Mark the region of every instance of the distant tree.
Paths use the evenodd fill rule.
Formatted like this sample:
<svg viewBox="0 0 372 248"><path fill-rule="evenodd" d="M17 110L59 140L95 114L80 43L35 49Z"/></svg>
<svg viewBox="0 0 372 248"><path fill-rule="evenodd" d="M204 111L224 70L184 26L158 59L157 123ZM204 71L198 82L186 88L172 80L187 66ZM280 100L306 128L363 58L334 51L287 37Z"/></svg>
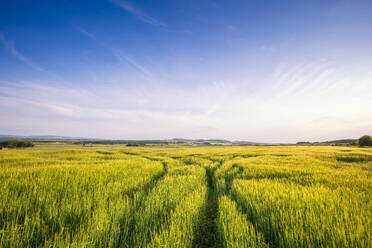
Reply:
<svg viewBox="0 0 372 248"><path fill-rule="evenodd" d="M5 141L0 141L0 147L16 148L33 147L34 145L33 143L29 141L11 140L3 140Z"/></svg>
<svg viewBox="0 0 372 248"><path fill-rule="evenodd" d="M140 143L132 142L130 143L128 143L127 146L130 147L137 146L141 146L141 144Z"/></svg>
<svg viewBox="0 0 372 248"><path fill-rule="evenodd" d="M311 143L306 141L305 141L301 141L296 143L298 145L308 145Z"/></svg>
<svg viewBox="0 0 372 248"><path fill-rule="evenodd" d="M372 146L372 137L368 135L366 135L362 136L359 140L359 145L362 146Z"/></svg>
<svg viewBox="0 0 372 248"><path fill-rule="evenodd" d="M354 141L349 144L353 146L355 146L359 144L355 141Z"/></svg>

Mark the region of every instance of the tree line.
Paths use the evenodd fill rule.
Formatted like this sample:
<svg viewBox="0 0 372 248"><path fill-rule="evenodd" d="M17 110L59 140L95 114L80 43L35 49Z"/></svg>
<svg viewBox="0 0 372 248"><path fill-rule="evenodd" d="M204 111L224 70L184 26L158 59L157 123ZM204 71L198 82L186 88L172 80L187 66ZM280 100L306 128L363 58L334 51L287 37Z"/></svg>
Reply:
<svg viewBox="0 0 372 248"><path fill-rule="evenodd" d="M1 140L0 143L0 147L14 148L18 148L33 147L34 145L31 141L13 140Z"/></svg>

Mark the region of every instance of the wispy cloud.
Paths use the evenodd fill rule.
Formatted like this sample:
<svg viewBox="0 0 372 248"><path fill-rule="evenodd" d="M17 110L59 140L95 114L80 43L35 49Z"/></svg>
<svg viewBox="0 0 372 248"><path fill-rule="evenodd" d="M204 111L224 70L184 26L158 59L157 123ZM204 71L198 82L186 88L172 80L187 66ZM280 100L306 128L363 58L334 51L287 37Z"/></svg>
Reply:
<svg viewBox="0 0 372 248"><path fill-rule="evenodd" d="M27 57L17 50L12 41L8 41L1 32L0 35L0 43L16 58L34 69L41 72L47 72L45 69L35 63L34 61Z"/></svg>
<svg viewBox="0 0 372 248"><path fill-rule="evenodd" d="M20 128L22 123L27 123L28 127L38 131L36 133L44 133L53 126L54 130L52 133L61 133L66 132L59 125L62 119L64 124L70 127L68 129L71 134L76 136L80 133L85 136L92 136L97 137L97 134L90 133L85 131L90 130L85 123L89 123L94 126L94 130L98 129L104 131L104 136L98 135L102 137L144 138L148 137L157 138L176 137L179 130L190 129L196 129L203 133L205 129L200 129L201 126L215 127L218 123L210 118L202 114L188 113L181 111L169 113L168 109L160 108L154 109L148 104L140 108L132 106L134 101L136 92L131 91L127 89L121 92L117 95L121 99L114 99L115 104L105 105L105 98L90 97L94 93L80 94L79 90L38 85L31 83L20 83L18 84L4 84L0 89L0 98L0 114L8 117L5 121L0 123L0 131L5 129L10 126L13 128ZM151 128L148 127L149 123L151 123ZM114 91L121 91L118 88ZM173 123L167 126L166 123ZM123 99L125 102L120 104ZM25 131L26 126L23 126Z"/></svg>
<svg viewBox="0 0 372 248"><path fill-rule="evenodd" d="M122 53L118 52L117 51L114 55L121 61L125 61L135 68L136 69L142 73L148 76L149 76L153 75L144 67L128 56Z"/></svg>
<svg viewBox="0 0 372 248"><path fill-rule="evenodd" d="M158 20L150 16L143 12L143 11L132 4L126 1L122 0L110 0L110 2L128 12L134 15L139 19L145 23L158 27L166 27L167 25L166 23Z"/></svg>
<svg viewBox="0 0 372 248"><path fill-rule="evenodd" d="M85 36L93 40L97 40L96 36L93 34L89 32L85 29L79 26L73 25L76 29L79 32Z"/></svg>
<svg viewBox="0 0 372 248"><path fill-rule="evenodd" d="M129 56L123 52L122 51L118 51L107 45L99 40L94 34L79 26L74 25L74 26L78 32L96 42L105 49L109 51L120 63L125 62L137 70L137 71L146 76L153 76L151 72L142 65Z"/></svg>
<svg viewBox="0 0 372 248"><path fill-rule="evenodd" d="M356 137L371 131L372 118L366 115L362 106L372 106L372 85L370 79L366 78L358 82L350 73L348 80L343 76L333 84L332 88L320 88L321 82L327 82L338 75L329 75L327 68L331 66L324 63L316 63L305 63L299 67L304 75L313 78L314 84L307 85L308 80L301 81L303 77L295 76L303 83L301 87L308 86L303 92L299 92L296 87L288 95L287 88L296 81L281 84L282 89L278 88L273 92L256 92L256 97L249 97L246 90L223 81L211 83L187 89L168 84L148 85L144 87L126 85L104 84L85 89L77 86L45 85L24 82L16 83L0 82L0 116L7 116L0 124L0 132L4 132L11 127L18 130L25 130L31 134L48 132L52 134L107 138L151 139L178 137L205 138L210 137L236 139L258 140L268 142L293 142L299 139L318 140L322 137L328 139L344 137ZM279 90L284 90L285 96L270 102ZM312 76L307 71L317 70L320 76ZM284 68L280 74L286 75L288 68ZM290 69L290 74L296 74ZM329 116L333 118L323 118Z"/></svg>

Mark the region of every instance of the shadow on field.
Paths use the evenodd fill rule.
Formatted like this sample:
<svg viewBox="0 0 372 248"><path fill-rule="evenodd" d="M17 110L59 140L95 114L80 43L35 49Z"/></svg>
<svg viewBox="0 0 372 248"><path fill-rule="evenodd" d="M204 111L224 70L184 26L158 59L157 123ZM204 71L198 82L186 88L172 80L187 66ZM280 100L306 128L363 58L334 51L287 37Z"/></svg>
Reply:
<svg viewBox="0 0 372 248"><path fill-rule="evenodd" d="M336 160L340 162L352 163L356 163L367 162L372 161L372 156L364 155L355 155L351 154L348 156L336 156Z"/></svg>
<svg viewBox="0 0 372 248"><path fill-rule="evenodd" d="M146 155L141 154L128 151L122 151L122 153L127 155L140 157L153 161L162 161L162 159L161 158L157 158Z"/></svg>
<svg viewBox="0 0 372 248"><path fill-rule="evenodd" d="M242 158L251 158L256 157L263 156L263 154L232 154L231 158L229 159Z"/></svg>
<svg viewBox="0 0 372 248"><path fill-rule="evenodd" d="M127 151L122 151L123 154L135 156L142 156L140 154Z"/></svg>

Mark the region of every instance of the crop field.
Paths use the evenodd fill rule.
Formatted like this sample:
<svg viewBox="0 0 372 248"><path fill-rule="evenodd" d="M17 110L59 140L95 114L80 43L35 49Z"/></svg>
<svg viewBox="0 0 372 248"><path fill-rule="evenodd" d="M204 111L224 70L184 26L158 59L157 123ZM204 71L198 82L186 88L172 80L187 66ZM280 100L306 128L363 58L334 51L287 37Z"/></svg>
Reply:
<svg viewBox="0 0 372 248"><path fill-rule="evenodd" d="M104 147L94 147L86 148L75 146L59 148L55 146L49 149L41 149L37 147L29 149L0 150L0 247L287 247L372 247L372 149L346 147L312 146L202 147Z"/></svg>

